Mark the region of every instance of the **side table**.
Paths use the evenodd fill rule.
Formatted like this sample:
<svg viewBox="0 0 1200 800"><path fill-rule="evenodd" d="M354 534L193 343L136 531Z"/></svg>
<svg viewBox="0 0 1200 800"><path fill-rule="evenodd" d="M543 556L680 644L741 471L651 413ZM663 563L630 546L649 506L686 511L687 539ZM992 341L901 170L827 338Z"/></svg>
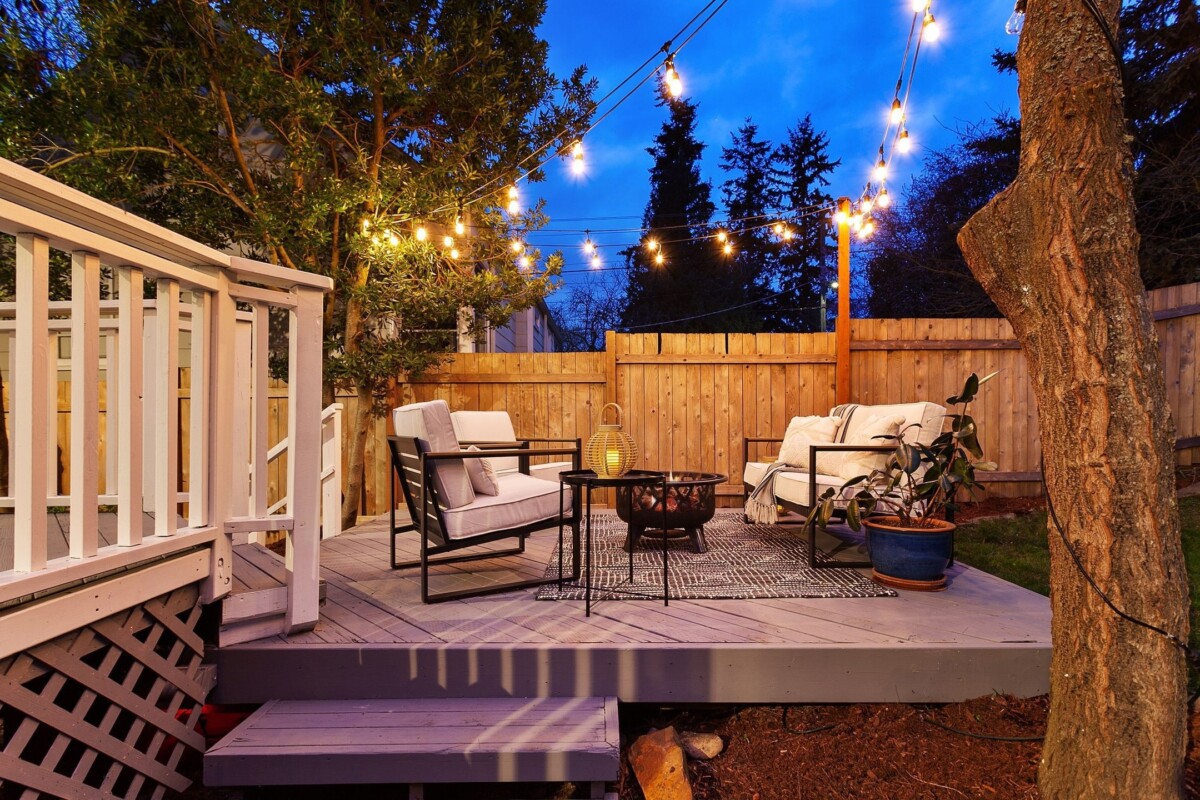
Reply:
<svg viewBox="0 0 1200 800"><path fill-rule="evenodd" d="M665 473L645 470L632 470L624 475L615 478L601 477L591 470L573 470L560 473L560 509L563 497L563 487L569 485L584 493L585 512L584 521L585 527L583 569L581 580L585 595L585 616L590 616L593 586L592 581L593 544L592 521L592 491L597 488L626 488L625 496L632 498L632 487L654 487L664 496L667 488ZM669 565L667 540L663 537L663 605L669 605ZM651 597L641 592L607 587L602 591L620 593L640 597ZM563 575L562 548L563 525L560 517L559 575ZM633 554L631 549L628 560L629 582L633 581ZM666 511L663 503L663 525L666 526Z"/></svg>

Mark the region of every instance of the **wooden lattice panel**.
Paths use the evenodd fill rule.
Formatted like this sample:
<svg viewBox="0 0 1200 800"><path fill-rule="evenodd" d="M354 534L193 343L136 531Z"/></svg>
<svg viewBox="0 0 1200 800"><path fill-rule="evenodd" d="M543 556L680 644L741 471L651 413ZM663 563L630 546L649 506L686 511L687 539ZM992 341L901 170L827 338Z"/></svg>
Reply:
<svg viewBox="0 0 1200 800"><path fill-rule="evenodd" d="M184 791L191 781L180 773L181 760L189 750L203 752L205 739L186 722L198 719L199 708L208 690L201 664L204 643L196 631L201 612L197 587L191 584L0 661L0 797L128 798L161 797L169 790Z"/></svg>

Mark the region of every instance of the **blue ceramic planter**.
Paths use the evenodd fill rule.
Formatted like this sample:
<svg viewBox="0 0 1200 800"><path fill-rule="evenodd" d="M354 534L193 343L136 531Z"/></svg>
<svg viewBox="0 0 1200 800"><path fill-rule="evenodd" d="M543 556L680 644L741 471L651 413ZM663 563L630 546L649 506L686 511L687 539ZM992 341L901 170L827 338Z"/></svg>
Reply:
<svg viewBox="0 0 1200 800"><path fill-rule="evenodd" d="M944 572L953 554L953 538L955 527L952 523L942 523L945 528L915 531L892 527L882 520L865 521L868 551L877 577L883 583L900 588L937 590L945 587Z"/></svg>

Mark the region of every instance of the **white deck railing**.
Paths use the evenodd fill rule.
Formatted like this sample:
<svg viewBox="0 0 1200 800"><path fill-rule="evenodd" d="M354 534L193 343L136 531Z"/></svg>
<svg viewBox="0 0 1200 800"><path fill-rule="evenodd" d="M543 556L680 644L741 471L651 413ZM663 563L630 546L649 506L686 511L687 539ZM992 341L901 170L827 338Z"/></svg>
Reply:
<svg viewBox="0 0 1200 800"><path fill-rule="evenodd" d="M323 539L333 538L341 534L341 445L343 406L338 402L325 408L322 413L321 530ZM256 484L265 485L266 466L289 451L289 439L283 438L266 453L266 464L252 466L251 470ZM275 515L288 507L289 498L286 494L269 506L262 509L267 500L266 491L252 493L257 515L261 517Z"/></svg>
<svg viewBox="0 0 1200 800"><path fill-rule="evenodd" d="M6 161L0 160L0 232L15 236L16 299L8 316L0 312L0 337L7 335L11 369L7 379L9 401L10 493L0 504L12 506L13 568L0 573L0 604L44 593L136 563L201 547L211 554L202 587L205 602L227 595L232 585L232 534L244 531L287 530L289 580L285 630L310 628L318 618L318 558L323 452L332 446L322 432L321 385L323 295L332 285L329 279L221 253ZM285 516L266 514L264 469L267 462L268 319L271 308L288 310L289 375L287 411L289 509ZM65 363L70 376L69 473L58 486L57 386ZM51 252L70 254L71 300L67 303L48 302ZM69 506L68 555L52 558L48 544L48 506ZM98 536L100 505L116 506L116 543L104 547ZM187 420L179 420L180 366L190 367L190 401ZM101 487L99 394L102 383L106 389L104 483ZM116 301L100 303L102 270L108 270ZM180 364L180 331L191 331L185 364ZM59 359L58 337L70 335L70 358ZM187 451L187 493L181 493L181 454ZM238 335L238 316L248 319L250 336ZM156 299L144 301L144 283L153 283Z"/></svg>

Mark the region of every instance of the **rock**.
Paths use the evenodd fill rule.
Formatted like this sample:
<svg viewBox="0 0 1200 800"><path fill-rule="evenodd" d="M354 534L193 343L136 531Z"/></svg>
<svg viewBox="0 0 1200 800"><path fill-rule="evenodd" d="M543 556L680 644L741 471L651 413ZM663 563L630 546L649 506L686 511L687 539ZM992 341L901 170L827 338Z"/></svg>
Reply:
<svg viewBox="0 0 1200 800"><path fill-rule="evenodd" d="M628 759L646 800L692 800L693 794L687 773L684 752L678 735L673 726L640 736L629 748Z"/></svg>
<svg viewBox="0 0 1200 800"><path fill-rule="evenodd" d="M697 760L710 760L718 755L723 751L724 743L720 736L709 733L681 732L680 738L683 749L688 757Z"/></svg>

